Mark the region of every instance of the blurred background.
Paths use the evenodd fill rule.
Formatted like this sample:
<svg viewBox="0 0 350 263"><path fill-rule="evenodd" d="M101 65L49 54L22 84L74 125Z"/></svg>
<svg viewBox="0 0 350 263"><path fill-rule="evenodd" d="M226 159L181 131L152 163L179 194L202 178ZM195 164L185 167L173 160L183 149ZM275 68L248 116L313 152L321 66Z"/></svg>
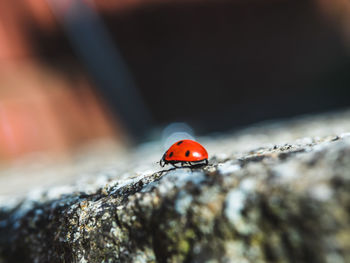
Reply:
<svg viewBox="0 0 350 263"><path fill-rule="evenodd" d="M16 1L0 0L0 164L6 165L33 154L70 157L78 149L99 142L118 150L152 139L158 139L160 129L173 122L186 122L200 135L229 131L244 125L261 121L344 108L350 105L350 2L346 0L170 0L30 0Z"/></svg>

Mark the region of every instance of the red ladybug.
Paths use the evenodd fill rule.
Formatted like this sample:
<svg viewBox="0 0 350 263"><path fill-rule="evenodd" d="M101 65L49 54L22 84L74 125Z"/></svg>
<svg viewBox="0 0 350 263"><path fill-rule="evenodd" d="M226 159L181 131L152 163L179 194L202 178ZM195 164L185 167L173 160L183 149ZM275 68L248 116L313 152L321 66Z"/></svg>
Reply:
<svg viewBox="0 0 350 263"><path fill-rule="evenodd" d="M187 163L190 167L206 165L208 164L208 154L205 148L199 143L192 140L181 140L173 144L164 154L160 162L160 166L163 167L167 164L170 164L177 168L175 164L180 163L182 167Z"/></svg>

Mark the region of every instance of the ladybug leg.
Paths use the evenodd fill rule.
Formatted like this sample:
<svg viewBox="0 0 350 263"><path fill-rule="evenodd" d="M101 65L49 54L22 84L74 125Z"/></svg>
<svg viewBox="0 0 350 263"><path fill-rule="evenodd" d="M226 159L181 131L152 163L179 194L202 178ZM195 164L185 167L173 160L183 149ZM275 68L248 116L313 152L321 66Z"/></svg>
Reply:
<svg viewBox="0 0 350 263"><path fill-rule="evenodd" d="M181 162L181 167L187 167L185 166L189 163L187 162Z"/></svg>
<svg viewBox="0 0 350 263"><path fill-rule="evenodd" d="M176 168L180 168L180 167L175 165L175 163L171 163L172 166Z"/></svg>
<svg viewBox="0 0 350 263"><path fill-rule="evenodd" d="M164 170L159 171L159 175L162 176L164 172L165 173L171 171L177 169L173 167L174 168L171 168Z"/></svg>

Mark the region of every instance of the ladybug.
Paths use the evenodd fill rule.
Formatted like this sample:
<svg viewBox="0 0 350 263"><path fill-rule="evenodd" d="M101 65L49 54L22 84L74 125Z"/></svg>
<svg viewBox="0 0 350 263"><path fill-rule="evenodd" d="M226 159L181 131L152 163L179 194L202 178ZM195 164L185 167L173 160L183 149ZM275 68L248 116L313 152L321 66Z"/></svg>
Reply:
<svg viewBox="0 0 350 263"><path fill-rule="evenodd" d="M208 154L206 150L202 145L197 142L192 140L187 139L185 140L181 140L173 144L164 154L162 158L159 163L162 168L167 164L170 164L177 168L179 167L174 164L180 163L182 167L187 164L190 167L197 167L209 164L208 163Z"/></svg>

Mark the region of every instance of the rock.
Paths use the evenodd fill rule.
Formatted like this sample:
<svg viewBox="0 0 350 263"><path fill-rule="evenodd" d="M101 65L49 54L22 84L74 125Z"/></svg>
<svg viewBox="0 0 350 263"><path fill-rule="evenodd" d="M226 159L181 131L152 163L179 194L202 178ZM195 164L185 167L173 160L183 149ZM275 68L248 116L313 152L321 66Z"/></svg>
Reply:
<svg viewBox="0 0 350 263"><path fill-rule="evenodd" d="M305 117L295 121L265 124L240 131L231 136L219 137L207 140L211 156L210 165L200 169L174 169L163 172L156 172L150 168L145 168L143 173L133 172L132 168L127 172L119 172L117 168L110 167L94 173L94 180L78 181L75 185L59 186L29 193L20 202L0 203L0 262L200 262L326 262L333 263L350 262L350 135L342 129L350 129L350 111L313 117ZM129 163L130 167L144 164L148 159ZM148 147L142 153L149 151L149 158L156 158ZM248 148L243 150L245 141L250 142Z"/></svg>

